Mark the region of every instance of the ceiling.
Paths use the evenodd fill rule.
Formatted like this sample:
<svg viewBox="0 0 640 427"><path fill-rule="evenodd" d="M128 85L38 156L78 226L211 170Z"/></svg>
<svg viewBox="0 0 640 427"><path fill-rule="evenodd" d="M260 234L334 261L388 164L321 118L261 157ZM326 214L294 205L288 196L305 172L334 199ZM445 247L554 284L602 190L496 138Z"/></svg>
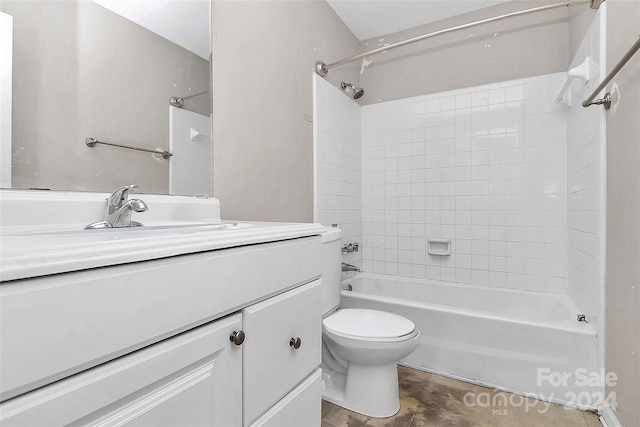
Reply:
<svg viewBox="0 0 640 427"><path fill-rule="evenodd" d="M210 47L209 27L210 15L210 2L206 0L101 0L92 0L96 3L126 18L192 52L209 61Z"/></svg>
<svg viewBox="0 0 640 427"><path fill-rule="evenodd" d="M502 3L509 0L326 0L353 33L360 41L392 33ZM97 3L188 49L208 60L210 48L208 37L200 37L201 34L209 34L209 0L92 0Z"/></svg>
<svg viewBox="0 0 640 427"><path fill-rule="evenodd" d="M488 7L497 4L506 2L508 0L326 0L353 33L360 41L392 33L428 23L437 21L457 15Z"/></svg>

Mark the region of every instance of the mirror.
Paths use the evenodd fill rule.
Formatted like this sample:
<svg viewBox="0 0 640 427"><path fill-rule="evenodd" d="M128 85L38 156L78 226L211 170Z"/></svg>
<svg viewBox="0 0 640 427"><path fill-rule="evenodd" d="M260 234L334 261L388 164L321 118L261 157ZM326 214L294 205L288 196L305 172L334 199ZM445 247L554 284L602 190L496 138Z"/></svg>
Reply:
<svg viewBox="0 0 640 427"><path fill-rule="evenodd" d="M210 41L210 0L102 0L42 1L2 0L0 10L13 19L12 47L11 139L2 131L2 153L6 153L6 144L11 144L11 187L16 188L109 192L121 185L135 183L145 193L195 195L212 195L212 183ZM90 147L84 143L88 137L107 143L160 151L170 151L173 155L167 160L162 155L101 144ZM172 97L183 99L181 108L172 107L169 102Z"/></svg>

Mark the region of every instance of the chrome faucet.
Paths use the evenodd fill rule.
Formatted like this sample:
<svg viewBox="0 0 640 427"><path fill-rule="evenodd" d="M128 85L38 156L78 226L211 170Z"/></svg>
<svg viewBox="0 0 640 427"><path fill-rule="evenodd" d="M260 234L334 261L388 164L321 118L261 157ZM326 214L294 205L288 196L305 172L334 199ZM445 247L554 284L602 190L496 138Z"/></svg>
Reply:
<svg viewBox="0 0 640 427"><path fill-rule="evenodd" d="M129 192L136 192L138 187L134 184L126 186L123 186L117 189L106 199L107 203L107 210L105 216L105 221L109 223L113 227L124 227L141 226L142 224L131 220L131 215L133 211L138 212L143 212L149 209L142 200L138 199L127 200Z"/></svg>
<svg viewBox="0 0 640 427"><path fill-rule="evenodd" d="M127 186L123 186L115 190L109 197L105 199L107 203L105 217L104 221L101 221L87 225L84 229L109 228L117 228L142 226L140 222L131 221L132 212L143 212L149 210L145 202L139 199L134 199L128 200L128 193L137 191L137 185L133 184Z"/></svg>
<svg viewBox="0 0 640 427"><path fill-rule="evenodd" d="M345 272L360 272L360 268L356 266L342 262L342 271Z"/></svg>

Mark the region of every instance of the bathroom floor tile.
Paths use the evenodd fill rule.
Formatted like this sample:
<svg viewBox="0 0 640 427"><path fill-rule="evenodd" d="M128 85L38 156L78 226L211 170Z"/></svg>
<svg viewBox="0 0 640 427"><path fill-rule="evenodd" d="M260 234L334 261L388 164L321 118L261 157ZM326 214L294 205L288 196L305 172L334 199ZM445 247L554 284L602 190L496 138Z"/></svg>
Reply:
<svg viewBox="0 0 640 427"><path fill-rule="evenodd" d="M395 416L381 419L368 417L345 409L325 401L322 402L322 427L488 427L602 427L596 414L547 403L490 388L475 385L404 367L398 367L399 373L401 408ZM487 399L495 404L486 404Z"/></svg>

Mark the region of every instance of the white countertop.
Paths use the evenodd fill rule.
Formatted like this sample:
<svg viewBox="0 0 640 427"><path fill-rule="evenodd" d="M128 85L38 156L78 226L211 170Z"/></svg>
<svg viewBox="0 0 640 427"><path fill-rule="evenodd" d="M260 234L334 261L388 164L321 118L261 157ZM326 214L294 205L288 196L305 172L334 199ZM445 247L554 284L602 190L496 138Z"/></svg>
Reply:
<svg viewBox="0 0 640 427"><path fill-rule="evenodd" d="M106 193L92 193L12 190L0 189L0 281L6 281L168 257L199 252L291 239L322 234L325 230L320 224L306 223L248 222L221 221L218 199L131 193L130 198L142 198L149 206L149 211L135 214L132 219L143 223L144 227L84 230L84 225L104 219Z"/></svg>
<svg viewBox="0 0 640 427"><path fill-rule="evenodd" d="M155 259L193 253L297 238L321 234L325 229L318 224L274 223L261 222L239 223L236 227L234 222L226 221L226 225L189 223L189 226L167 227L149 224L145 227L97 230L83 230L80 224L77 229L65 227L65 231L59 230L46 231L26 230L4 230L0 236L0 281L6 281L66 272Z"/></svg>

